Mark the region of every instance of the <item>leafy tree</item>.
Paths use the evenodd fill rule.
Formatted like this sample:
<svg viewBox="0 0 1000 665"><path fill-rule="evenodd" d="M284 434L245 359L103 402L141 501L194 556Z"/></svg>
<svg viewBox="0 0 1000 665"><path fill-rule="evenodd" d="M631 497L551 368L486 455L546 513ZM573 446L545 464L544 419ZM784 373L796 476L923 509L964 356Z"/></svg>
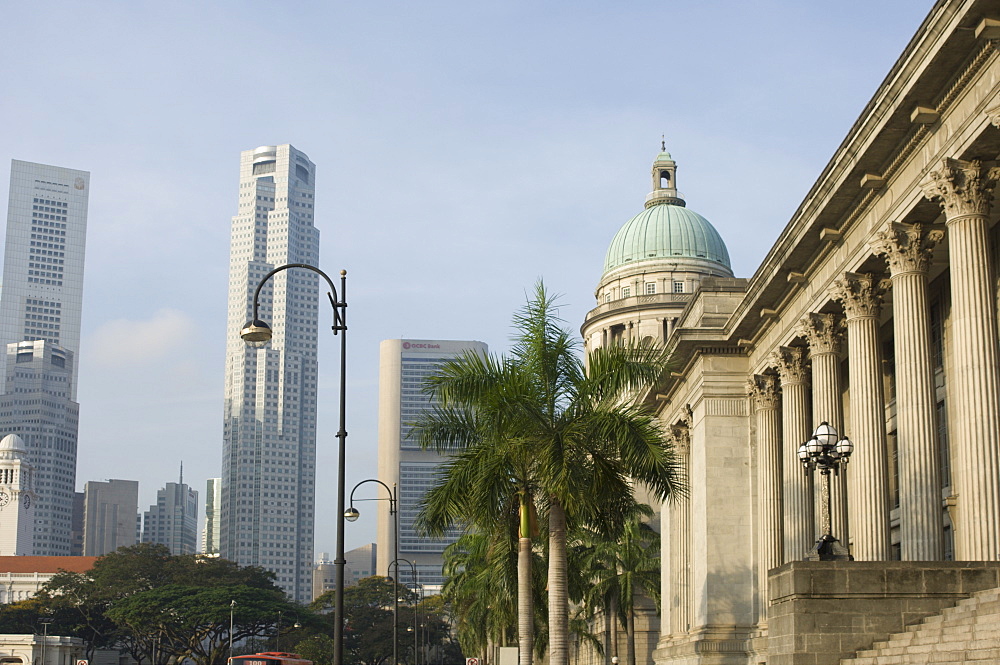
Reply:
<svg viewBox="0 0 1000 665"><path fill-rule="evenodd" d="M127 630L132 638L149 654L153 648L153 642L158 640L158 650L173 657L177 661L189 659L200 665L219 665L226 662L229 652L231 610L233 621L232 641L237 642L251 638L272 636L278 612L289 613L295 610L281 591L255 588L244 585L206 587L171 584L135 594L115 604L108 612L108 617Z"/></svg>
<svg viewBox="0 0 1000 665"><path fill-rule="evenodd" d="M294 649L294 652L309 660L313 661L315 665L332 665L334 658L334 643L332 637L327 634L316 634L298 642Z"/></svg>
<svg viewBox="0 0 1000 665"><path fill-rule="evenodd" d="M393 653L393 600L397 597L402 598L404 603L411 603L415 596L409 589L383 576L373 576L359 580L357 584L344 588L344 613L346 622L344 633L345 660L366 665L380 665L391 662ZM315 599L310 607L315 611L325 611L334 606L335 590L330 590ZM405 630L404 616L401 608L400 624L401 630Z"/></svg>
<svg viewBox="0 0 1000 665"><path fill-rule="evenodd" d="M641 398L670 368L667 351L655 345L626 346L614 345L591 351L585 365L577 350L578 344L560 325L554 300L539 281L532 298L514 318L515 336L510 356L483 358L471 352L446 364L429 379L429 390L437 396L441 405L417 421L417 432L422 445L455 454L438 484L425 496L421 520L432 530L456 523L491 524L515 514L519 515L521 541L530 536L531 509L537 504L547 516L549 662L553 665L568 665L568 624L567 529L574 524L593 524L611 533L635 507L632 480L645 484L658 499L665 499L680 489L680 473L671 447L651 408ZM528 593L519 592L519 639L530 639L530 624L525 618ZM530 657L521 646L521 663L528 665ZM519 584L531 576L521 573Z"/></svg>
<svg viewBox="0 0 1000 665"><path fill-rule="evenodd" d="M219 644L228 642L230 602L237 600L233 615L237 622L234 639L273 636L279 611L288 616L294 614L306 619L309 613L289 603L269 572L257 567L244 567L224 559L202 557L194 555L172 556L164 545L141 544L120 549L98 559L88 573L59 572L36 595L37 606L0 610L0 626L7 622L23 625L32 615L44 613L55 621L53 628L84 638L88 657L92 658L96 649L117 647L126 650L139 664L154 653L158 665L164 665L169 658L188 658L207 665L224 661L228 654Z"/></svg>

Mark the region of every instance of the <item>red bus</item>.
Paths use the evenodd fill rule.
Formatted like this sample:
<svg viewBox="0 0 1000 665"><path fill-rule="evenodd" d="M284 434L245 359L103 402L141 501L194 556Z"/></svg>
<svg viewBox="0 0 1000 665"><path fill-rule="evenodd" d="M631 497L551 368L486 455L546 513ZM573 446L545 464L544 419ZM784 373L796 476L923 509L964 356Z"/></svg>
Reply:
<svg viewBox="0 0 1000 665"><path fill-rule="evenodd" d="M312 661L303 658L298 654L283 652L262 652L255 654L235 656L228 659L229 665L313 665Z"/></svg>

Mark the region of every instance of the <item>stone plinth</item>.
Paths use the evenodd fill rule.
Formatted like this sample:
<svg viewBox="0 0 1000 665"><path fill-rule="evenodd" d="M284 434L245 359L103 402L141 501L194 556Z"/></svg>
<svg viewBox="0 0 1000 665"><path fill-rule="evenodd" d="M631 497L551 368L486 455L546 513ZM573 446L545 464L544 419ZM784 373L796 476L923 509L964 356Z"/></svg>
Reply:
<svg viewBox="0 0 1000 665"><path fill-rule="evenodd" d="M803 562L788 563L771 571L769 578L768 637L768 665L833 665L880 640L948 607L978 591L1000 586L1000 562Z"/></svg>

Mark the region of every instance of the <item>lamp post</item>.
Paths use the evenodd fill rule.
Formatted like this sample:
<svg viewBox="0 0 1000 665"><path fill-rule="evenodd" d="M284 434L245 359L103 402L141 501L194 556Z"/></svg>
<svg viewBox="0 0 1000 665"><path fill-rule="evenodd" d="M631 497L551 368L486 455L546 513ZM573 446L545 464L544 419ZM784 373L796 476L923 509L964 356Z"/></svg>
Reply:
<svg viewBox="0 0 1000 665"><path fill-rule="evenodd" d="M813 549L808 552L804 559L825 561L842 560L854 560L849 552L832 534L830 503L830 480L831 470L835 475L839 474L841 466L846 466L853 451L854 445L847 437L841 438L836 429L824 421L816 428L811 439L801 444L798 450L798 457L808 475L817 467L822 475L821 498L821 527L822 533Z"/></svg>
<svg viewBox="0 0 1000 665"><path fill-rule="evenodd" d="M49 617L44 617L37 620L43 625L43 639L41 651L41 665L46 665L47 630L49 626L53 621L53 619Z"/></svg>
<svg viewBox="0 0 1000 665"><path fill-rule="evenodd" d="M233 656L233 643L234 621L234 610L237 603L233 598L230 605L230 618L229 641L229 657L232 658Z"/></svg>
<svg viewBox="0 0 1000 665"><path fill-rule="evenodd" d="M360 513L354 506L354 492L362 485L368 483L377 483L386 489L389 494L389 513L393 518L393 528L394 560L398 560L398 512L396 485L391 488L383 482L377 479L365 479L356 484L350 493L350 506L344 513L344 518L352 523L359 518ZM393 665L398 665L398 596L394 590L393 625ZM377 498L368 500L386 500Z"/></svg>
<svg viewBox="0 0 1000 665"><path fill-rule="evenodd" d="M404 558L395 558L389 565L386 576L391 577L391 568L395 564L397 573L394 584L398 584L399 571L399 561L407 563L411 568L411 573L414 586L414 594L418 583L416 568L413 562ZM413 629L414 635L414 665L418 665L417 660L418 637L416 628L417 622L417 603L414 601L414 625ZM396 601L398 604L398 595Z"/></svg>
<svg viewBox="0 0 1000 665"><path fill-rule="evenodd" d="M276 273L292 268L300 268L309 270L321 276L329 286L328 296L333 312L333 335L341 333L340 362L339 428L337 435L339 440L338 463L338 487L335 575L335 586L334 656L333 665L342 665L343 658L344 604L344 569L346 563L344 549L344 507L346 440L347 436L346 425L346 270L340 270L341 282L340 300L337 291L331 279L320 269L309 264L293 263L280 266L272 270L261 279L254 292L252 318L241 331L241 338L251 347L262 347L273 337L270 327L258 318L260 292L264 284Z"/></svg>

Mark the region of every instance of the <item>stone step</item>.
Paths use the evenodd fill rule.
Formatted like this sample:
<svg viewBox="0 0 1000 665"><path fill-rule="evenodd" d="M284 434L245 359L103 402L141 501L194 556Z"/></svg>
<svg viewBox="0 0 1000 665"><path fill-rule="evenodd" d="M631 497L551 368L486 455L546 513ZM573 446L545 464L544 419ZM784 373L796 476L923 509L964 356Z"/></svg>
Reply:
<svg viewBox="0 0 1000 665"><path fill-rule="evenodd" d="M869 649L859 651L854 657L841 661L843 665L925 665L951 663L1000 663L1000 588L978 592L935 615L927 618L884 640L877 642Z"/></svg>

